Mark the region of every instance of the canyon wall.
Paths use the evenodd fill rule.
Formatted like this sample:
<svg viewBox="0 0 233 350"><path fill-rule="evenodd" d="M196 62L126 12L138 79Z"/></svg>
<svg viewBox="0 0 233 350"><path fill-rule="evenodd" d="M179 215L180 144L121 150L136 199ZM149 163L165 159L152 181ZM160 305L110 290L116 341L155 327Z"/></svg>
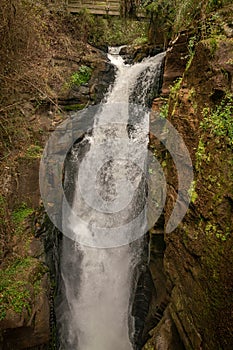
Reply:
<svg viewBox="0 0 233 350"><path fill-rule="evenodd" d="M154 110L158 110L159 105L166 103L167 117L182 137L188 149L192 159L194 174L194 180L190 189L191 200L188 211L184 219L172 233L165 233L164 237L166 245L164 256L164 268L167 280L167 290L170 300L163 317L159 324L151 333L152 337L143 349L183 349L191 350L204 349L208 350L223 349L230 350L233 346L233 317L232 313L233 277L232 266L233 260L232 243L233 203L232 172L232 150L233 140L232 128L233 106L233 63L232 58L233 48L232 33L226 25L225 35L199 40L196 44L195 52L188 54L188 43L193 34L179 36L168 50L165 66L163 90L163 98L167 98L166 102L159 100L154 101ZM176 168L168 153L162 157L164 159L168 193L164 216L166 225L172 212L177 196L178 186ZM184 205L181 200L180 205Z"/></svg>

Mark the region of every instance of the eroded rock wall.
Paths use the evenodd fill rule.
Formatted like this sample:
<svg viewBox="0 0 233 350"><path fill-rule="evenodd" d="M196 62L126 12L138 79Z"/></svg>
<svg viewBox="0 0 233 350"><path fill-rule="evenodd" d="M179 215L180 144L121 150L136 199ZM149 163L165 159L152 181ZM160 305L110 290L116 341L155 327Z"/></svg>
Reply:
<svg viewBox="0 0 233 350"><path fill-rule="evenodd" d="M60 123L67 118L67 114L56 108L48 101L36 109L31 102L25 102L20 109L24 117L24 125L17 125L17 133L34 134L28 137L28 142L23 145L15 143L13 151L4 158L2 169L3 180L0 187L1 191L0 200L1 207L0 212L0 244L1 248L0 261L0 275L1 279L0 292L1 305L0 310L0 349L7 350L31 349L39 350L51 348L55 348L56 336L53 303L53 298L57 290L56 282L58 278L59 262L59 244L61 236L49 223L40 207L41 203L39 187L39 160L44 145L51 134ZM77 71L81 65L92 67L92 73L88 82L79 86L70 86L65 90L55 91L60 108L73 104L76 110L90 104L96 104L100 102L114 78L114 67L108 62L107 55L87 44L85 55L78 61L69 56L62 60L63 71L69 76ZM53 63L61 67L61 59ZM52 179L56 188L56 179Z"/></svg>
<svg viewBox="0 0 233 350"><path fill-rule="evenodd" d="M174 68L174 56L179 63L180 49L175 43L167 56L165 67L165 74L164 93L168 93L168 86L167 81L171 82L175 76L180 75L180 80L170 94L168 102L168 118L185 141L192 159L194 172L194 181L190 190L191 202L186 216L175 231L165 234L166 246L164 260L164 265L170 297L170 301L162 320L152 333L152 337L146 345L145 349L183 349L193 350L204 349L208 350L223 349L229 350L233 348L233 318L232 314L233 294L233 276L232 265L233 261L232 246L233 201L232 196L232 139L231 128L232 122L233 64L232 60L233 46L232 38L226 36L199 41L193 54L182 73L177 75L180 66ZM177 197L178 186L175 166L170 158L166 157L166 174L168 186L168 193L165 211L165 223L168 222ZM156 101L154 107L158 108L160 101ZM168 67L172 67L173 73L169 71Z"/></svg>

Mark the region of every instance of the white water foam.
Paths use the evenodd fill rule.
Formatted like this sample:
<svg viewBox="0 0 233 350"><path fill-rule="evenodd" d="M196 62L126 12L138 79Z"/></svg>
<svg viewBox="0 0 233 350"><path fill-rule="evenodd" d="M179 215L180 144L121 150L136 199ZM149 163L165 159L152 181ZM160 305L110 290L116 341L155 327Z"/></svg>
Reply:
<svg viewBox="0 0 233 350"><path fill-rule="evenodd" d="M98 233L96 222L101 221L96 215L102 215L95 212L89 218L86 224L69 219L70 227L77 236L93 238L93 247L77 244L75 248L67 251L67 244L63 249L63 257L61 261L62 276L68 306L64 310L60 322L65 322L67 327L61 328L61 340L66 339L61 347L62 350L132 350L133 346L131 342L133 329L133 319L130 314L131 308L130 297L132 293L132 278L136 255L140 256L140 252L134 252L129 244L112 248L95 248L95 237ZM105 141L109 134L108 124L114 122L124 126L117 129L111 128L111 133L115 133L118 138L128 139L128 132L126 126L129 118L127 105L137 83L139 76L142 81L141 101L143 105L155 75L161 68L161 64L164 54L160 54L155 57L148 58L143 61L132 66L125 65L122 58L118 54L118 50L107 56L117 68L115 83L109 92L100 112L95 118L93 135L85 137L90 146L89 153L93 152L93 159L101 159L96 146ZM125 165L124 161L118 159L118 162L111 162L107 164L100 177L103 181L99 191L110 209L116 195L117 190L113 184L126 176L132 182L132 176L136 189L141 183L141 173L136 171L133 167L129 168L129 162ZM149 128L149 117L147 113L144 118L134 130L134 136L142 146L138 157L142 170L146 165L146 156L148 140L147 136ZM132 207L127 215L128 198L130 194L126 185L123 191L119 189L121 200L118 204L114 203L115 207L119 209L116 205L121 204L125 206L126 218L130 218L136 207ZM92 190L89 186L94 168L86 166L85 171L86 186L82 182L81 191L85 186L87 200L92 200ZM80 184L77 178L73 206L74 211L84 211L80 197ZM144 214L140 220L129 228L125 225L128 230L145 230L146 217ZM116 230L117 235L117 230L122 232L123 228L119 225ZM123 160L128 155L122 154ZM108 229L105 229L105 234L108 235ZM77 279L74 275L76 267ZM93 204L98 206L100 201ZM135 153L137 148L135 143ZM67 333L63 330L68 329Z"/></svg>

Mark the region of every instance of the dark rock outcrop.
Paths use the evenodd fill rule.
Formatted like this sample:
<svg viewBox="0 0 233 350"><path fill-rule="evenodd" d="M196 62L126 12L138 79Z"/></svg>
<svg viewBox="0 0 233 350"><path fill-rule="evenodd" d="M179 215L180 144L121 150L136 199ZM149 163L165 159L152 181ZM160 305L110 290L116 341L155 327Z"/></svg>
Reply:
<svg viewBox="0 0 233 350"><path fill-rule="evenodd" d="M112 83L114 79L115 73L114 67L109 61L106 54L97 49L93 48L91 49L89 48L90 53L83 57L82 64L86 65L92 69L92 73L89 82L85 83L80 86L74 84L67 88L66 88L64 92L60 92L58 99L59 104L64 107L68 110L78 110L83 108L88 105L93 104L97 104L101 102L105 95L109 87ZM78 71L78 65L76 69Z"/></svg>
<svg viewBox="0 0 233 350"><path fill-rule="evenodd" d="M137 62L141 62L144 58L151 56L154 56L163 51L160 47L155 47L154 45L150 45L146 44L147 45L133 46L123 46L120 51L120 54L123 58L126 64L132 64Z"/></svg>
<svg viewBox="0 0 233 350"><path fill-rule="evenodd" d="M165 62L163 82L162 91L162 96L166 97L169 94L170 88L175 80L183 75L186 65L188 58L188 41L191 34L184 32L178 35L170 44L167 49Z"/></svg>

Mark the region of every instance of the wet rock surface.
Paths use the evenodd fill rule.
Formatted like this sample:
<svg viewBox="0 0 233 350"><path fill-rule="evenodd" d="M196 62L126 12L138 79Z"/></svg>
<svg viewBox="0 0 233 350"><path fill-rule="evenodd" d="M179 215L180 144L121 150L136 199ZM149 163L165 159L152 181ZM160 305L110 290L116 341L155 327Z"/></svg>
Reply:
<svg viewBox="0 0 233 350"><path fill-rule="evenodd" d="M160 47L157 47L153 45L141 45L139 46L123 46L120 51L120 54L123 58L126 64L132 64L137 62L141 62L144 58L151 56L151 57L156 55L163 51Z"/></svg>

